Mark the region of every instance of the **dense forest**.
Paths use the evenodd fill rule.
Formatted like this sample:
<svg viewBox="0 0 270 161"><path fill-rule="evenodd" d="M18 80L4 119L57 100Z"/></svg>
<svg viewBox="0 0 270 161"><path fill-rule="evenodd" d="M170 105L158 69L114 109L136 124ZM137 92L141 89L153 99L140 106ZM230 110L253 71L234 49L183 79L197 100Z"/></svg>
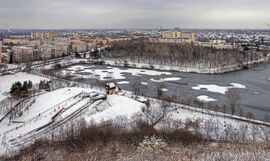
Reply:
<svg viewBox="0 0 270 161"><path fill-rule="evenodd" d="M240 68L238 69L246 68L255 63L262 62L266 60L267 53L260 51L241 51L237 49L233 50L223 49L216 49L209 47L203 47L191 44L183 43L184 44L168 43L153 43L148 41L136 40L130 41L114 42L106 51L103 58L110 60L120 61L136 63L140 63L154 65L175 66L184 69L192 68L203 69L213 69L222 70L222 68Z"/></svg>

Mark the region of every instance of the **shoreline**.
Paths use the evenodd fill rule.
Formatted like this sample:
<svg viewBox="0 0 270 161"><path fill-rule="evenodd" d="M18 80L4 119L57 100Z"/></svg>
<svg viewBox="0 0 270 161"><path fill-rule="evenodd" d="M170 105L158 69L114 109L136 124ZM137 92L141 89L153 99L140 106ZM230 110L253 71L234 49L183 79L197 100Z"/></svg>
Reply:
<svg viewBox="0 0 270 161"><path fill-rule="evenodd" d="M252 64L248 64L244 66L237 66L239 65L228 67L228 66L221 68L203 68L205 69L193 68L185 67L185 68L178 66L159 65L155 64L156 65L142 63L126 62L120 61L106 60L102 59L104 60L88 61L90 60L86 61L95 65L102 65L118 67L134 68L141 69L156 70L167 71L176 72L193 73L197 74L214 75L220 75L228 73L231 73L239 71L246 70L258 67L264 65L269 64L270 62L270 60L260 60L257 62L253 62Z"/></svg>

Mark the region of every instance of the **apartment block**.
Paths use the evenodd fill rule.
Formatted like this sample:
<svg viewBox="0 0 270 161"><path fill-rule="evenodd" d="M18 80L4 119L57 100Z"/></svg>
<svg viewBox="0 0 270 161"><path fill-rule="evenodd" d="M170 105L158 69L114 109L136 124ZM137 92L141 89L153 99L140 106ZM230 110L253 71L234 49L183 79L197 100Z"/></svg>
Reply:
<svg viewBox="0 0 270 161"><path fill-rule="evenodd" d="M59 35L55 32L31 32L31 39L52 39L58 36Z"/></svg>
<svg viewBox="0 0 270 161"><path fill-rule="evenodd" d="M13 62L18 63L24 63L31 62L33 59L33 50L34 52L33 48L29 47L21 46L15 46L12 48L13 54Z"/></svg>
<svg viewBox="0 0 270 161"><path fill-rule="evenodd" d="M161 38L162 40L159 41L164 42L180 42L178 43L183 42L192 43L196 42L196 34L194 33L188 33L176 31L165 31L167 32L163 32Z"/></svg>

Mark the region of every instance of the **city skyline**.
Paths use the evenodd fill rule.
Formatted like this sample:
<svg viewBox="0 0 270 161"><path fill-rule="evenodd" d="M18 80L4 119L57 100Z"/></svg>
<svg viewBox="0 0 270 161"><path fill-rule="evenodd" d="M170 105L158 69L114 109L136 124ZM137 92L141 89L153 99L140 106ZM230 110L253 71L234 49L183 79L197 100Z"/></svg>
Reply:
<svg viewBox="0 0 270 161"><path fill-rule="evenodd" d="M134 1L116 0L107 0L103 1L91 0L90 1L84 0L55 0L26 0L22 1L18 0L9 0L11 1L0 0L0 28L41 29L64 29L113 28L158 28L162 26L166 28L178 27L182 28L213 29L269 29L270 17L270 12L268 9L270 2L265 0L232 0L222 1L206 0L202 1L196 0L184 0L180 1L174 0L167 1L157 0L149 0L145 1L141 0Z"/></svg>

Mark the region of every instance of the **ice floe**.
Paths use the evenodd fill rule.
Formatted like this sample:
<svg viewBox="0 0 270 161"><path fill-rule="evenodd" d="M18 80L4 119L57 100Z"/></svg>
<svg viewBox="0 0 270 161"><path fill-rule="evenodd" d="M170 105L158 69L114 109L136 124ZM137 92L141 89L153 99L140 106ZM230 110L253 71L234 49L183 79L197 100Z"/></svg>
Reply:
<svg viewBox="0 0 270 161"><path fill-rule="evenodd" d="M232 88L242 88L242 89L246 88L246 86L238 83L232 83L230 84L234 87Z"/></svg>
<svg viewBox="0 0 270 161"><path fill-rule="evenodd" d="M148 85L148 83L146 82L141 82L142 85Z"/></svg>
<svg viewBox="0 0 270 161"><path fill-rule="evenodd" d="M121 82L117 82L117 84L129 84L131 82L125 81L119 81Z"/></svg>
<svg viewBox="0 0 270 161"><path fill-rule="evenodd" d="M198 100L202 102L213 102L217 101L217 99L209 98L211 97L204 95L200 95L202 96L198 96L197 99Z"/></svg>
<svg viewBox="0 0 270 161"><path fill-rule="evenodd" d="M74 65L76 66L72 66L66 69L73 71L72 70L74 71L77 70L83 70L95 67L94 65L89 66L79 65Z"/></svg>
<svg viewBox="0 0 270 161"><path fill-rule="evenodd" d="M160 83L162 82L171 81L177 81L182 79L178 77L172 77L170 78L162 78L157 80L155 79L149 79L153 82Z"/></svg>
<svg viewBox="0 0 270 161"><path fill-rule="evenodd" d="M169 90L165 88L160 89L164 92L167 92Z"/></svg>
<svg viewBox="0 0 270 161"><path fill-rule="evenodd" d="M200 84L194 87L192 87L192 89L197 90L203 90L216 93L224 94L230 89L234 88L245 89L246 87L247 86L237 83L231 83L231 86L227 86L211 85L206 85Z"/></svg>

